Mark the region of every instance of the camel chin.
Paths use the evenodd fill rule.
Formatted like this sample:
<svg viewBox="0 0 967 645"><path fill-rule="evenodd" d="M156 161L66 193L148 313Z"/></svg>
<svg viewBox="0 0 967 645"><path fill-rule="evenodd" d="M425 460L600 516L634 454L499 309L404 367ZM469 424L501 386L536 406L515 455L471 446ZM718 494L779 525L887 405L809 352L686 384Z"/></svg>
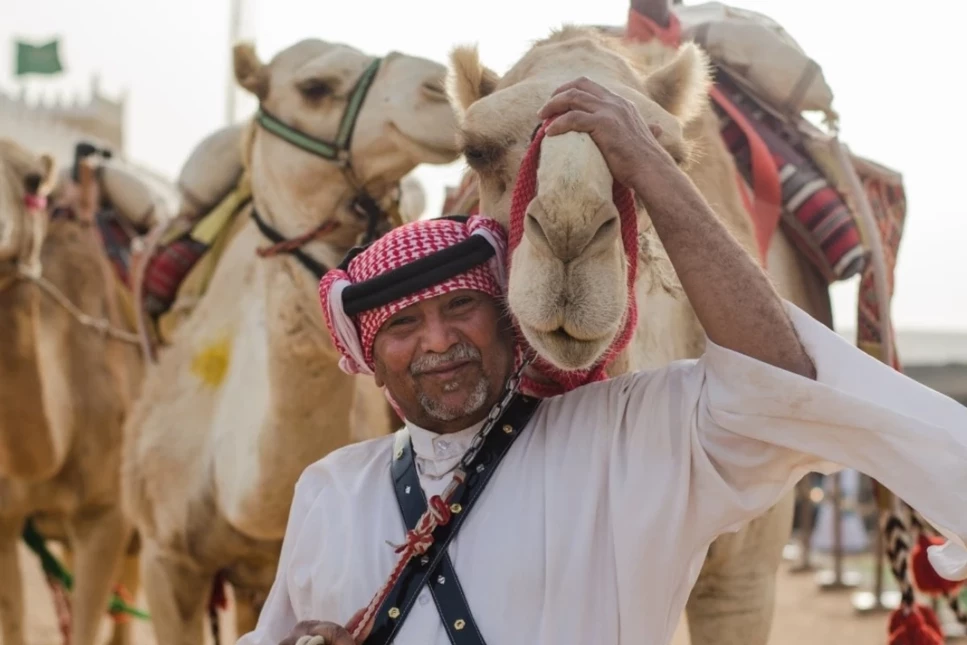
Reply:
<svg viewBox="0 0 967 645"><path fill-rule="evenodd" d="M435 141L429 141L423 133L419 136L412 136L405 133L402 128L391 123L387 130L387 136L399 149L405 151L414 159L418 160L422 163L437 164L441 165L450 163L458 159L459 152L456 146L456 140L451 141L441 138Z"/></svg>
<svg viewBox="0 0 967 645"><path fill-rule="evenodd" d="M537 354L556 368L566 371L584 370L589 368L599 361L615 339L614 334L592 339L579 339L571 335L562 328L548 332L540 331L528 325L521 321L519 324L524 337Z"/></svg>

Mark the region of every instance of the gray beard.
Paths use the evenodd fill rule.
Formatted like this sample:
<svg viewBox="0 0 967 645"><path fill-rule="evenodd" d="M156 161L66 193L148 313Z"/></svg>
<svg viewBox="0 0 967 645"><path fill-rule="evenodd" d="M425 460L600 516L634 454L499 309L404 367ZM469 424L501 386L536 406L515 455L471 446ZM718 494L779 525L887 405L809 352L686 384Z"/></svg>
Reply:
<svg viewBox="0 0 967 645"><path fill-rule="evenodd" d="M420 404L427 415L437 420L447 422L473 414L478 411L486 402L489 387L489 380L485 377L481 377L464 405L458 408L446 406L434 400L425 394L420 394Z"/></svg>

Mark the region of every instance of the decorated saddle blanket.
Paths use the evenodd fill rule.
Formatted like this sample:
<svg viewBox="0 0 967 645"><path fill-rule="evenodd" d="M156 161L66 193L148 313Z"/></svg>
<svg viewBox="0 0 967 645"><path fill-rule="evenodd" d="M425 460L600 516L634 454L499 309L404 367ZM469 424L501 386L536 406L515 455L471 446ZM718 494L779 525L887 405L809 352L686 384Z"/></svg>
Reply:
<svg viewBox="0 0 967 645"><path fill-rule="evenodd" d="M801 136L769 112L720 70L716 77L716 85L735 109L729 110L718 101L713 100L712 105L718 116L723 139L747 185L754 186L757 179L751 153L750 137L758 136L768 151L779 183L781 199L780 222L784 230L801 252L806 255L829 283L850 278L864 270L869 258L869 251L862 238L857 220L843 196L831 184L799 144Z"/></svg>
<svg viewBox="0 0 967 645"><path fill-rule="evenodd" d="M142 313L150 321L154 340L164 343L187 311L173 311L173 305L190 290L190 301L195 302L204 292L228 241L237 230L237 216L251 201L251 192L248 182L242 181L231 191L208 213L197 219L176 218L163 230L159 232L156 242L150 246L138 288Z"/></svg>

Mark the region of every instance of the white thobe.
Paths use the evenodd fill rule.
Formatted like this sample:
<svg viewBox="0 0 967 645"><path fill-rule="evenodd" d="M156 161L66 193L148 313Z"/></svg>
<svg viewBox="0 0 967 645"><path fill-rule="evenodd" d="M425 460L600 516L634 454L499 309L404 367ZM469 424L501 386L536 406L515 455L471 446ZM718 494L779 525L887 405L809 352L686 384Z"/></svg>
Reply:
<svg viewBox="0 0 967 645"><path fill-rule="evenodd" d="M668 644L712 540L724 532L735 531L777 502L807 471L834 472L844 465L872 476L906 500L953 541L931 559L950 578L967 579L967 408L905 377L857 349L788 302L791 319L819 374L814 382L709 342L703 357L595 383L542 402L523 433L516 440L448 549L470 609L486 642L496 644ZM255 630L240 639L240 645L277 645L299 620L325 620L345 624L383 584L398 558L389 544L405 542L405 530L389 475L394 439L391 435L342 448L309 467L297 483L275 582ZM408 425L427 497L442 491L450 477L433 478L455 466L478 428L443 436ZM424 588L395 638L396 645L443 645L450 643L429 591Z"/></svg>

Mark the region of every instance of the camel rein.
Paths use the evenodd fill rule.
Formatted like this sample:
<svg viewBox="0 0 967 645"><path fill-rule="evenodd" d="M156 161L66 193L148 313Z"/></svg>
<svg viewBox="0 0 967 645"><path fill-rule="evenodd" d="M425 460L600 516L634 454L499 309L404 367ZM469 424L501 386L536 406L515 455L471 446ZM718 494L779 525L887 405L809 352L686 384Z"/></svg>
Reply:
<svg viewBox="0 0 967 645"><path fill-rule="evenodd" d="M67 311L80 325L94 329L111 338L134 345L140 345L139 335L114 327L107 319L94 317L85 313L70 301L57 287L40 275L32 275L22 269L18 268L17 274L19 278L33 283L55 302Z"/></svg>
<svg viewBox="0 0 967 645"><path fill-rule="evenodd" d="M107 319L91 316L85 313L79 308L58 288L39 273L34 273L27 270L18 264L15 272L11 279L0 291L4 291L20 280L30 282L39 287L41 291L70 314L80 325L96 330L106 336L122 342L140 346L140 339L137 334L114 327ZM47 199L42 196L28 193L23 200L29 217L42 217L47 206Z"/></svg>

